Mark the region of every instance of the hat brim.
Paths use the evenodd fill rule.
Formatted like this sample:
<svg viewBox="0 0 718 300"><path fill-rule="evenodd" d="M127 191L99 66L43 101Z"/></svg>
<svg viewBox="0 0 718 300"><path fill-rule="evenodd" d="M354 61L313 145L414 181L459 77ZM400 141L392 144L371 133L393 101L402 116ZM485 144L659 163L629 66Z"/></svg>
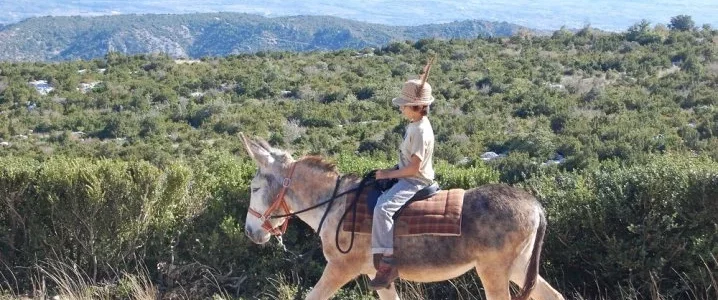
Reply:
<svg viewBox="0 0 718 300"><path fill-rule="evenodd" d="M420 106L427 105L427 106L432 104L434 100L434 99L433 95L429 100L425 101L419 101L417 102L408 100L400 97L394 98L392 99L392 103L396 106Z"/></svg>

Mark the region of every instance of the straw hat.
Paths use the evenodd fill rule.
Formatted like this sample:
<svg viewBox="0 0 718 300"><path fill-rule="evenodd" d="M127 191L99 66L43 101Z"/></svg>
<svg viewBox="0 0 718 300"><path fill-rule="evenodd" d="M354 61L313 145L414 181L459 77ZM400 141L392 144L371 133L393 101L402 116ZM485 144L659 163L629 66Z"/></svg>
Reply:
<svg viewBox="0 0 718 300"><path fill-rule="evenodd" d="M405 105L412 106L417 106L430 105L434 101L434 97L432 95L432 88L428 83L424 83L423 88L421 85L421 80L413 79L414 80L409 80L404 83L400 96L393 99L392 103L397 106L401 106Z"/></svg>
<svg viewBox="0 0 718 300"><path fill-rule="evenodd" d="M427 63L423 70L423 73L419 79L414 79L406 81L403 86L400 96L393 99L392 103L397 106L401 106L405 105L410 106L428 106L434 101L434 97L432 95L432 89L430 85L426 80L428 79L430 69L435 57L432 57Z"/></svg>

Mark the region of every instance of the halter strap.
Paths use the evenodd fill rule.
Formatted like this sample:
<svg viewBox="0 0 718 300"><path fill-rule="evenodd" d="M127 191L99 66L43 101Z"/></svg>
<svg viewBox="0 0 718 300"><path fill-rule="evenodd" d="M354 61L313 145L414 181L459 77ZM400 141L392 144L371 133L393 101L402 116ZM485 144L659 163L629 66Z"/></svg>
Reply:
<svg viewBox="0 0 718 300"><path fill-rule="evenodd" d="M283 235L286 231L288 224L288 218L285 218L284 222L279 226L273 227L270 221L273 218L270 213L280 209L287 213L291 214L292 211L284 197L288 188L291 184L292 178L296 165L295 161L292 165L288 176L283 179L280 191L271 205L263 214L249 207L248 212L262 221L262 227L273 235Z"/></svg>

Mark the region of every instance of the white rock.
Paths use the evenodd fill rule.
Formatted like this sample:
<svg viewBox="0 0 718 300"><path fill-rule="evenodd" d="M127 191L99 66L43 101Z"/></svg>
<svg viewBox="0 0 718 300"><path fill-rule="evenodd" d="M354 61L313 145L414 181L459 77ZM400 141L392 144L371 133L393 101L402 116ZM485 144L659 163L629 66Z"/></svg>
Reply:
<svg viewBox="0 0 718 300"><path fill-rule="evenodd" d="M490 151L482 154L480 157L483 161L488 161L503 157L507 156L504 154L498 154L492 151Z"/></svg>

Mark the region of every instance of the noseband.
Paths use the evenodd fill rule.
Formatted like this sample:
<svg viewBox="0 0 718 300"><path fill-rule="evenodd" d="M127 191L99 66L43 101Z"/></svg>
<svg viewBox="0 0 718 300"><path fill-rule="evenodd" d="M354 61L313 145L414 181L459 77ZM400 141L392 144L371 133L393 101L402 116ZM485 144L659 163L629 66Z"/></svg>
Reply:
<svg viewBox="0 0 718 300"><path fill-rule="evenodd" d="M274 235L280 236L285 233L289 222L287 216L280 226L273 227L270 221L273 217L270 215L276 210L282 209L285 214L292 214L292 212L284 197L287 190L291 183L291 178L293 175L296 163L293 163L290 170L289 176L284 178L282 184L282 188L269 208L262 214L255 210L249 207L248 212L262 221L262 228Z"/></svg>

